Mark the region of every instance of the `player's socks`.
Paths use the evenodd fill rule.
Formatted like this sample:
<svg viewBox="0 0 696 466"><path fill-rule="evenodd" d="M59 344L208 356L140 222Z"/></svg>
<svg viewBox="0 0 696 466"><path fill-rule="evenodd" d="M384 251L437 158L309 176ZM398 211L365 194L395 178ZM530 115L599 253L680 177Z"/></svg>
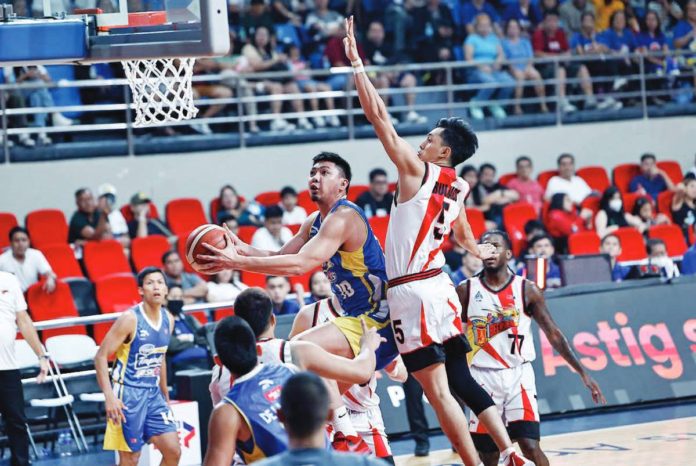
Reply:
<svg viewBox="0 0 696 466"><path fill-rule="evenodd" d="M335 409L333 415L331 422L334 432L339 433L337 432L343 433L346 437L357 436L359 435L353 426L349 415L345 406L341 406Z"/></svg>
<svg viewBox="0 0 696 466"><path fill-rule="evenodd" d="M515 451L513 447L510 447L504 451L500 455L500 462L505 466L534 466L533 462L520 455Z"/></svg>

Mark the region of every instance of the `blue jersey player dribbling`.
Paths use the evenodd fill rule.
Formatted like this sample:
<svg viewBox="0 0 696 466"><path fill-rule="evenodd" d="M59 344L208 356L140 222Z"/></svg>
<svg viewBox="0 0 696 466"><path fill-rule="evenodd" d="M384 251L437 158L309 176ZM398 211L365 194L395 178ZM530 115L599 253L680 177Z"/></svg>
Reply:
<svg viewBox="0 0 696 466"><path fill-rule="evenodd" d="M166 368L164 360L174 324L172 316L163 306L168 292L164 275L160 269L148 267L138 274L138 289L144 301L125 312L117 319L105 337L95 358L95 365L98 383L104 393L107 418L107 427L104 439L104 449L119 451L119 466L135 466L138 462L141 450L146 443L153 443L163 455L162 466L176 466L181 455L176 423L168 403ZM109 378L108 357L115 353L116 359Z"/></svg>

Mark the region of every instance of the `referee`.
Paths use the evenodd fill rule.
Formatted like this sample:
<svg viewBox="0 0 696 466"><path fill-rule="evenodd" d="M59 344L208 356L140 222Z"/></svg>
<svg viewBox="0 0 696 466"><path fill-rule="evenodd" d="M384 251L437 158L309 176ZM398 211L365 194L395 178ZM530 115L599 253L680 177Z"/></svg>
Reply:
<svg viewBox="0 0 696 466"><path fill-rule="evenodd" d="M8 439L12 466L29 466L29 440L24 409L24 399L20 373L17 367L14 344L18 329L40 359L40 372L37 378L39 384L45 380L48 369L47 358L32 321L27 312L27 306L18 279L12 274L0 271L0 414L3 418Z"/></svg>

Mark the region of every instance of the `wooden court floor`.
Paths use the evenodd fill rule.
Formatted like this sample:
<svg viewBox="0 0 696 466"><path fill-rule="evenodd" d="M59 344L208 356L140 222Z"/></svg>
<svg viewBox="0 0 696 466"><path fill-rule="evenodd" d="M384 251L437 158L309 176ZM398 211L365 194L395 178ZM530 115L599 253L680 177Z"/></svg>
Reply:
<svg viewBox="0 0 696 466"><path fill-rule="evenodd" d="M696 416L677 419L555 435L542 438L541 445L552 466L696 466ZM460 458L449 450L434 451L427 458L416 458L411 455L404 455L396 458L396 466L438 466L462 464Z"/></svg>

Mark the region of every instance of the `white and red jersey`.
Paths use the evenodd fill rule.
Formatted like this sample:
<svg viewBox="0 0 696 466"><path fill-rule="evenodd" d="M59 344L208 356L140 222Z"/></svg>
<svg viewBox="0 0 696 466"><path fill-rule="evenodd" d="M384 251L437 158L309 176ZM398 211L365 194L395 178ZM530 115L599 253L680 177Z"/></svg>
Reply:
<svg viewBox="0 0 696 466"><path fill-rule="evenodd" d="M453 168L443 167L430 163L426 163L426 171L423 184L413 198L400 204L395 200L391 210L386 242L386 269L388 280L425 271L431 269L440 269L446 262L441 250L443 241L450 233L454 222L457 218L470 191L468 183L458 176Z"/></svg>
<svg viewBox="0 0 696 466"><path fill-rule="evenodd" d="M467 337L473 349L468 355L470 365L483 368L500 369L513 367L535 360L535 350L531 328L532 318L526 313L524 289L526 279L514 274L507 284L498 291L491 290L482 279L482 274L466 280L469 296L466 308L467 316Z"/></svg>

